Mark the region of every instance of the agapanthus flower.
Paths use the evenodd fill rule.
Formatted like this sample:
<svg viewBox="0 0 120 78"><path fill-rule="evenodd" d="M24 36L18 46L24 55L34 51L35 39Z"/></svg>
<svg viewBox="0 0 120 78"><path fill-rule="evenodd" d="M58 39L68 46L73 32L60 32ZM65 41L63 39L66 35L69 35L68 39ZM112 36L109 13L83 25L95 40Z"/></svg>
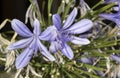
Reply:
<svg viewBox="0 0 120 78"><path fill-rule="evenodd" d="M77 10L75 7L73 10L67 18L63 25L64 26L62 26L61 22L62 24L60 16L58 14L54 14L52 17L53 23L54 25L53 26L49 26L41 35L41 39L49 41L51 43L50 48L50 52L57 52L59 50L61 51L63 55L64 55L70 59L72 59L74 55L72 50L68 44L66 43L70 41L71 42L75 44L81 45L85 45L90 43L91 42L87 39L85 38L81 38L73 35L83 33L89 30L89 28L90 30L93 24L92 21L88 19L84 19L72 25L72 24L74 21L77 14Z"/></svg>
<svg viewBox="0 0 120 78"><path fill-rule="evenodd" d="M111 21L115 22L120 29L120 3L119 5L119 11L116 13L111 14L107 14L103 13L99 15L99 16Z"/></svg>
<svg viewBox="0 0 120 78"><path fill-rule="evenodd" d="M24 48L23 52L19 55L16 59L15 65L17 69L25 67L29 62L32 57L33 53L34 54L36 55L38 50L42 53L41 54L48 58L50 61L54 61L55 59L46 48L41 42L39 37L40 37L41 30L40 28L40 24L38 20L36 18L33 24L34 29L33 32L33 33L28 29L26 25L17 19L13 19L11 22L12 27L15 32L21 36L25 38L25 39L20 40L8 46L7 49L12 50L17 49Z"/></svg>

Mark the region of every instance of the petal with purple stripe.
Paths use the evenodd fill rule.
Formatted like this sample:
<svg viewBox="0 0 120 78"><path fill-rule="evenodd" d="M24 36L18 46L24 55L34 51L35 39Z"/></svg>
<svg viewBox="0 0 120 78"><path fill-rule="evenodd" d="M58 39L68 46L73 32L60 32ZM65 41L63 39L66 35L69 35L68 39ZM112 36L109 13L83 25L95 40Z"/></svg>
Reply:
<svg viewBox="0 0 120 78"><path fill-rule="evenodd" d="M34 30L33 31L35 35L40 35L41 29L40 28L40 24L38 20L36 18L33 24L34 28Z"/></svg>
<svg viewBox="0 0 120 78"><path fill-rule="evenodd" d="M23 39L16 42L8 46L7 49L10 50L16 49L23 48L27 47L32 41L34 39L30 38L26 38L28 39Z"/></svg>
<svg viewBox="0 0 120 78"><path fill-rule="evenodd" d="M53 22L53 23L58 30L60 30L61 26L61 19L59 15L58 14L54 14L52 18Z"/></svg>
<svg viewBox="0 0 120 78"><path fill-rule="evenodd" d="M33 49L29 48L28 48L24 50L16 59L15 65L17 69L20 69L26 66L29 62L32 57L33 53Z"/></svg>
<svg viewBox="0 0 120 78"><path fill-rule="evenodd" d="M63 47L62 45L63 48L61 50L62 52L67 58L72 59L73 59L74 55L72 50L69 45L66 44L68 43L64 43Z"/></svg>
<svg viewBox="0 0 120 78"><path fill-rule="evenodd" d="M100 14L99 16L111 21L115 22L118 26L120 29L120 12L119 12L115 14Z"/></svg>
<svg viewBox="0 0 120 78"><path fill-rule="evenodd" d="M67 31L70 33L74 34L78 34L83 33L91 29L93 25L93 22L91 20L87 19L84 19L76 23L66 30Z"/></svg>
<svg viewBox="0 0 120 78"><path fill-rule="evenodd" d="M51 41L55 40L55 39L57 35L57 29L53 26L48 27L45 31L43 31L39 37L41 40Z"/></svg>
<svg viewBox="0 0 120 78"><path fill-rule="evenodd" d="M71 38L71 42L75 44L82 45L86 45L90 43L90 41L89 40L85 38L81 38L73 36Z"/></svg>
<svg viewBox="0 0 120 78"><path fill-rule="evenodd" d="M65 29L69 27L74 21L77 14L77 8L74 8L73 10L67 18L63 26L63 29Z"/></svg>
<svg viewBox="0 0 120 78"><path fill-rule="evenodd" d="M53 55L50 54L50 53L45 46L41 43L39 39L37 39L37 44L40 51L42 55L43 55L51 61L55 61L55 57L54 59Z"/></svg>
<svg viewBox="0 0 120 78"><path fill-rule="evenodd" d="M32 34L30 30L29 30L25 24L20 21L16 19L13 19L11 22L12 27L14 30L15 31L20 35L24 37L28 37L32 36Z"/></svg>

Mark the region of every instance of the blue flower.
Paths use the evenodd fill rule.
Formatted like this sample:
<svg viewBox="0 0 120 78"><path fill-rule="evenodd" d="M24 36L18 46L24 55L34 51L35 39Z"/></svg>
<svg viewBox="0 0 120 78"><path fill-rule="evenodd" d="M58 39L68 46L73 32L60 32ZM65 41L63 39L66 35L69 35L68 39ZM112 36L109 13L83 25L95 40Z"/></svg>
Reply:
<svg viewBox="0 0 120 78"><path fill-rule="evenodd" d="M50 61L54 61L55 59L46 48L40 41L40 38L39 37L41 32L40 25L39 21L36 19L35 20L33 24L34 28L33 33L29 30L25 24L20 21L16 19L13 19L11 23L12 27L15 32L21 36L25 38L26 39L23 39L8 46L7 48L8 50L12 50L16 49L25 48L25 50L16 58L16 62L15 65L17 69L25 67L29 62L32 57L32 55L37 53L38 49L41 53L41 54L48 58Z"/></svg>
<svg viewBox="0 0 120 78"><path fill-rule="evenodd" d="M110 55L110 58L120 63L120 56L114 55Z"/></svg>
<svg viewBox="0 0 120 78"><path fill-rule="evenodd" d="M111 14L107 14L103 13L99 15L99 16L111 21L115 22L120 29L120 3L119 5L119 11L117 13Z"/></svg>
<svg viewBox="0 0 120 78"><path fill-rule="evenodd" d="M73 35L83 33L87 31L91 28L93 24L91 20L85 19L82 20L72 25L72 24L74 21L77 14L77 10L75 7L73 10L67 18L66 21L65 21L63 26L62 26L61 22L62 24L60 16L58 14L54 14L52 18L54 26L53 24L53 26L49 26L41 35L40 38L43 40L49 41L51 43L50 47L50 51L53 52L57 52L58 50L62 50L61 51L63 54L64 55L70 59L72 59L74 56L73 52L69 45L66 43L70 41L71 42L75 44L81 45L85 45L90 43L90 41L89 40L85 38L80 38Z"/></svg>

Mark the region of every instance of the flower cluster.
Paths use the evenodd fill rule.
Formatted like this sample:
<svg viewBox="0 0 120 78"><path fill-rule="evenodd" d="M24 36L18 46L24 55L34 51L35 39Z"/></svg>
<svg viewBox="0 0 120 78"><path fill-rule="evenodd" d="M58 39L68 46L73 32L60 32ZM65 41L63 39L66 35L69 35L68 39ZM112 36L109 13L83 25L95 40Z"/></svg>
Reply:
<svg viewBox="0 0 120 78"><path fill-rule="evenodd" d="M76 34L80 34L85 32L91 29L93 25L93 22L91 20L87 19L82 19L81 21L77 21L79 22L73 24L74 21L76 17L77 13L77 9L75 7L72 12L70 14L65 21L63 25L60 17L58 14L54 14L52 17L53 25L48 27L42 32L41 31L39 20L35 19L33 25L34 29L32 33L29 29L28 29L26 25L17 19L13 19L11 23L13 29L16 33L25 38L12 44L7 47L8 50L13 50L17 49L24 48L23 52L16 58L16 62L15 65L17 69L19 69L25 67L29 62L32 57L33 53L36 56L39 49L40 53L51 61L55 61L57 59L51 54L60 51L61 51L61 54L65 55L67 58L72 59L73 59L74 55L73 51L67 43L70 42L71 42L78 45L86 45L90 43L90 41L86 38L81 38L74 35ZM43 45L41 41L48 41L50 44L49 50L47 50L47 46Z"/></svg>
<svg viewBox="0 0 120 78"><path fill-rule="evenodd" d="M120 71L119 73L120 63L120 26L120 0L99 0L101 1L92 0L96 2L92 3L88 0L87 2L84 0L50 0L44 1L34 0L30 0L30 4L26 12L25 17L25 23L21 22L19 19L15 19L11 20L7 19L0 24L0 31L2 27L2 33L0 33L0 53L1 51L0 61L6 62L5 66L4 66L7 72L15 67L16 67L17 71L15 71L15 78L22 77L28 78L29 77L34 78L32 77L47 78L85 78L115 78L120 77ZM4 27L7 22L11 22L10 23L13 30L6 30L6 28L4 32ZM25 24L29 23L30 27ZM13 65L14 63L15 61L15 65Z"/></svg>

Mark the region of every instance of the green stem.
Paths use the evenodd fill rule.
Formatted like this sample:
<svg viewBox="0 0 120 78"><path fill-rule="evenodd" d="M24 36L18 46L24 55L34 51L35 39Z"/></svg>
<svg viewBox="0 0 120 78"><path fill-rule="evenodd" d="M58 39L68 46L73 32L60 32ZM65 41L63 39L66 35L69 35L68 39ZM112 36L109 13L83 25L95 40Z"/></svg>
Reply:
<svg viewBox="0 0 120 78"><path fill-rule="evenodd" d="M100 1L90 9L94 10L92 9L94 9L104 2L103 0Z"/></svg>
<svg viewBox="0 0 120 78"><path fill-rule="evenodd" d="M48 26L51 22L51 18L52 14L50 13L53 0L48 0Z"/></svg>

